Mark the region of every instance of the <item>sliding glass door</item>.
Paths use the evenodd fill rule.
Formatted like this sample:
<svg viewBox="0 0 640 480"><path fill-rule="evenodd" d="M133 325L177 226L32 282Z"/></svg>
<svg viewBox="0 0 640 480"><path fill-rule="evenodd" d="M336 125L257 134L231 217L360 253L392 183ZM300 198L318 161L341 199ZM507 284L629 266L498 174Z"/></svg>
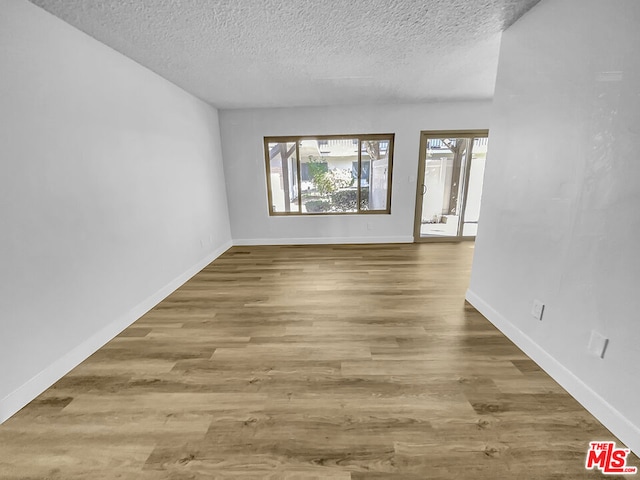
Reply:
<svg viewBox="0 0 640 480"><path fill-rule="evenodd" d="M478 131L421 132L420 158L414 236L416 241L474 239L477 231L485 163L488 143L488 130Z"/></svg>

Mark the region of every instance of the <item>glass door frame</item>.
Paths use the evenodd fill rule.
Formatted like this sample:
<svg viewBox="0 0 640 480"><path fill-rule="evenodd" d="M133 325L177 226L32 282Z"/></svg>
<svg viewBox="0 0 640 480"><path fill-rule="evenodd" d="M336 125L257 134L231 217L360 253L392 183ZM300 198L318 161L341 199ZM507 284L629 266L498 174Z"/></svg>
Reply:
<svg viewBox="0 0 640 480"><path fill-rule="evenodd" d="M420 145L418 171L416 190L416 197L414 227L414 242L458 242L462 241L475 240L475 236L463 236L464 220L471 167L471 162L473 151L473 146L476 138L488 137L489 133L488 129L482 130L458 130L420 131ZM462 176L462 195L460 213L460 219L456 236L435 236L422 237L420 232L422 221L423 197L426 192L424 181L426 167L427 147L428 140L436 138L470 138L470 145L463 160L464 173Z"/></svg>

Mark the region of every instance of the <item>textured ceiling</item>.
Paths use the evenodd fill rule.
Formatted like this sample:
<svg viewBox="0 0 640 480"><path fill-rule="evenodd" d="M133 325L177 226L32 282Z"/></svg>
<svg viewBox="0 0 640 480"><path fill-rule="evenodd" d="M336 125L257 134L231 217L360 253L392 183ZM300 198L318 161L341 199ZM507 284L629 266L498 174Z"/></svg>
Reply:
<svg viewBox="0 0 640 480"><path fill-rule="evenodd" d="M497 66L500 32L540 0L150 0L149 0L30 0L36 4L213 105L222 108L386 103L488 98L492 96Z"/></svg>

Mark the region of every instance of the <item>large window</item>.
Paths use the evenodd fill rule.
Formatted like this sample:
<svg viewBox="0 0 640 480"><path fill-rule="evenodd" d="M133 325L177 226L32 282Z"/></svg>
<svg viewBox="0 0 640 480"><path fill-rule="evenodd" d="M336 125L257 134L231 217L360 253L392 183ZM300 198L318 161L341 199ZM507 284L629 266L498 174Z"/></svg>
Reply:
<svg viewBox="0 0 640 480"><path fill-rule="evenodd" d="M264 141L269 205L270 215L390 213L392 156L394 139L394 134L374 134L370 135L354 135L299 137L265 137Z"/></svg>

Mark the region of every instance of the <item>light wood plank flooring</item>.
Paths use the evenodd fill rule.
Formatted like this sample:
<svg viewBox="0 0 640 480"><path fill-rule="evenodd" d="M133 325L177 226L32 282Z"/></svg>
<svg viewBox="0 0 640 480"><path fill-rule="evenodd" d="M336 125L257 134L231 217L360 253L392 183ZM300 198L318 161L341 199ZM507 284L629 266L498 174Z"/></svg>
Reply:
<svg viewBox="0 0 640 480"><path fill-rule="evenodd" d="M464 300L473 252L472 243L446 244L350 246L234 247L0 427L0 479L27 479L375 479L594 479L602 476L583 467L589 440L616 439L572 398ZM640 466L636 456L628 464Z"/></svg>

